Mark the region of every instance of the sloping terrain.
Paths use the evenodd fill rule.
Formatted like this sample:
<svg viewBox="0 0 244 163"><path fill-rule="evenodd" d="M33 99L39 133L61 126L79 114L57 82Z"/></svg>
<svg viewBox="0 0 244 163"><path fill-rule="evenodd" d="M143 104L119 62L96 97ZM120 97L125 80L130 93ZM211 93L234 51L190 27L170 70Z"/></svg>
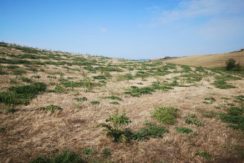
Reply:
<svg viewBox="0 0 244 163"><path fill-rule="evenodd" d="M220 67L224 67L227 60L231 58L232 58L237 61L240 65L244 66L244 50L242 50L238 51L229 53L221 54L206 55L200 56L194 56L184 57L172 59L166 60L167 63L179 64L184 65L195 66L199 66L211 68Z"/></svg>
<svg viewBox="0 0 244 163"><path fill-rule="evenodd" d="M232 72L165 63L160 60L139 62L135 61L114 59L102 57L82 56L72 55L68 53L48 51L0 43L0 162L50 162L50 160L70 159L77 162L222 162L242 162L244 157L244 75L243 71L239 72Z"/></svg>

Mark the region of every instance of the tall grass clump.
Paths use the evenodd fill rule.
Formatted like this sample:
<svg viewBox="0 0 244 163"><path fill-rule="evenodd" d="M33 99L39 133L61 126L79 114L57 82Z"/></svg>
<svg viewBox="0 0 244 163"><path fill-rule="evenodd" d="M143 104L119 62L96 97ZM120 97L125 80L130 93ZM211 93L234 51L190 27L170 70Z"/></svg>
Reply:
<svg viewBox="0 0 244 163"><path fill-rule="evenodd" d="M155 109L152 113L152 117L156 119L158 121L163 124L167 124L171 125L176 123L177 113L177 109L172 107L159 107Z"/></svg>

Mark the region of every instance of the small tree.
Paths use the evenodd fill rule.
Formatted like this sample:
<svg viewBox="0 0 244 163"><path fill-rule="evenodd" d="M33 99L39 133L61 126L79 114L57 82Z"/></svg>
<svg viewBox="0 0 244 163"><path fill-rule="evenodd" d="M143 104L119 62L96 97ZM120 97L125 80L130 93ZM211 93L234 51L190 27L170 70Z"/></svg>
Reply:
<svg viewBox="0 0 244 163"><path fill-rule="evenodd" d="M232 58L231 58L227 60L226 63L226 70L231 71L229 70L234 70L239 71L240 69L240 64L236 63L236 61Z"/></svg>

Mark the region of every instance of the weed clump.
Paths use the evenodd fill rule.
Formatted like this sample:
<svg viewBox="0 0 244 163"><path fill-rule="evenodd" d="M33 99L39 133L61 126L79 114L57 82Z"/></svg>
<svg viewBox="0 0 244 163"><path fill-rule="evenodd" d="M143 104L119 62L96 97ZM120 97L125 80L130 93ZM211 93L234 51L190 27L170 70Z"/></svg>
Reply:
<svg viewBox="0 0 244 163"><path fill-rule="evenodd" d="M130 86L132 87L125 92L125 93L135 97L138 97L144 94L150 94L155 91L152 87L144 87L140 88L136 86Z"/></svg>
<svg viewBox="0 0 244 163"><path fill-rule="evenodd" d="M188 134L192 132L193 132L192 129L184 127L177 127L176 130L178 133Z"/></svg>
<svg viewBox="0 0 244 163"><path fill-rule="evenodd" d="M197 151L195 155L199 156L207 160L211 160L212 156L207 152L202 150L198 150L200 151Z"/></svg>
<svg viewBox="0 0 244 163"><path fill-rule="evenodd" d="M55 105L50 105L43 107L42 107L38 109L42 110L46 112L49 112L54 113L54 112L63 110L64 109L60 107Z"/></svg>
<svg viewBox="0 0 244 163"><path fill-rule="evenodd" d="M57 154L53 156L48 157L44 156L40 156L30 162L33 163L86 163L86 161L82 159L79 155L71 151L64 151L64 152Z"/></svg>
<svg viewBox="0 0 244 163"><path fill-rule="evenodd" d="M103 123L99 125L104 128L105 128L106 133L107 131L107 136L112 138L114 142L126 142L130 141L133 137L133 133L127 128L125 127L130 123L131 123L130 119L127 117L125 113L121 114L117 113L112 115L107 119L106 118L106 123Z"/></svg>
<svg viewBox="0 0 244 163"><path fill-rule="evenodd" d="M139 131L134 134L134 139L137 140L143 140L148 139L152 137L153 138L162 137L163 134L167 132L167 128L166 130L165 128L160 126L153 123L147 122L145 122L144 127L139 130Z"/></svg>
<svg viewBox="0 0 244 163"><path fill-rule="evenodd" d="M152 113L152 117L159 121L160 123L164 124L168 124L170 125L175 124L177 115L177 109L172 107L159 107L155 109Z"/></svg>
<svg viewBox="0 0 244 163"><path fill-rule="evenodd" d="M187 116L185 122L188 124L193 124L197 126L203 126L203 123L199 120L195 114L191 114Z"/></svg>

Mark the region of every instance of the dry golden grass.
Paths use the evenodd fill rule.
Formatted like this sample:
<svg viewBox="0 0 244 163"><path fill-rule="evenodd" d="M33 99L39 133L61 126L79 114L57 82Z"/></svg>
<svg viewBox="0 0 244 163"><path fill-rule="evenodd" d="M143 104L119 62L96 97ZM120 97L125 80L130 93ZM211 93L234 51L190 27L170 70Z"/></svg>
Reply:
<svg viewBox="0 0 244 163"><path fill-rule="evenodd" d="M244 66L244 51L240 51L242 52L237 52L221 54L208 55L194 56L185 57L173 59L167 60L165 62L169 63L186 65L193 66L199 66L211 68L220 67L224 67L227 60L231 58L235 59L240 65Z"/></svg>
<svg viewBox="0 0 244 163"><path fill-rule="evenodd" d="M120 60L105 59L105 65L112 64L123 69L123 72L111 72L112 76L108 79L106 84L94 87L90 92L81 87L66 88L66 92L56 93L52 91L56 85L60 84L60 79L65 78L77 82L87 77L91 77L104 74L98 70L95 74L83 68L85 66L70 65L66 67L63 65L43 65L31 67L39 69L35 73L29 70L24 74L20 76L11 74L0 75L0 85L1 91L15 85L26 84L21 80L21 76L29 77L34 81L44 82L48 85L48 90L30 101L29 105L16 105L17 112L13 113L5 113L4 110L8 107L0 102L0 127L6 128L4 132L0 132L0 162L27 162L35 158L40 155L47 155L68 149L74 151L83 157L82 149L86 147L91 147L97 152L88 159L96 158L102 162L178 162L243 162L244 136L242 131L229 128L227 124L222 122L217 117L209 118L203 116L203 112L209 111L222 112L232 104L239 105L235 101L234 96L243 95L244 91L244 85L243 76L238 80L230 81L236 88L226 89L218 89L213 84L215 73L213 72L206 73L201 81L193 83L186 83L187 87L177 86L170 90L165 92L158 90L150 94L145 94L139 97L132 97L124 93L130 86L136 86L141 87L150 86L153 82L158 81L162 82L171 81L177 76L180 83L184 84L185 81L180 81L182 73L180 66L176 66L177 73L173 71L165 76L149 76L144 79L139 78L135 78L131 80L117 80L118 76L126 73L137 72L143 63L133 62L134 70L130 70L121 66L128 62ZM166 125L168 132L161 138L153 138L143 141L133 141L130 143L114 143L107 137L102 129L98 125L116 111L125 112L132 122L129 126L133 131L138 131L146 120L156 122L151 115L152 111L159 106L171 106L178 109L178 116L175 125ZM204 125L199 127L194 125L185 123L185 117L190 114L194 114L202 121ZM39 108L48 105L56 105L64 109L53 113L40 110ZM191 128L193 132L189 134L181 134L176 131L176 127L186 127ZM111 104L111 99L103 98L112 95L122 98L118 105ZM0 50L9 53L16 55L24 53L18 50L1 47ZM106 159L101 156L101 151L105 148L111 149L112 156ZM211 161L195 154L200 150L208 152L211 156ZM212 97L217 100L212 104L202 103L206 97ZM86 97L88 101L76 101L80 97ZM66 57L66 62L71 62L74 56ZM95 100L100 102L100 104L94 105L90 103ZM17 83L11 83L9 79L15 79ZM11 64L1 64L1 66L7 66ZM34 78L37 74L40 78ZM209 60L204 63L210 64ZM159 66L165 65L163 62ZM7 68L6 72L11 72ZM97 57L88 58L89 60Z"/></svg>

